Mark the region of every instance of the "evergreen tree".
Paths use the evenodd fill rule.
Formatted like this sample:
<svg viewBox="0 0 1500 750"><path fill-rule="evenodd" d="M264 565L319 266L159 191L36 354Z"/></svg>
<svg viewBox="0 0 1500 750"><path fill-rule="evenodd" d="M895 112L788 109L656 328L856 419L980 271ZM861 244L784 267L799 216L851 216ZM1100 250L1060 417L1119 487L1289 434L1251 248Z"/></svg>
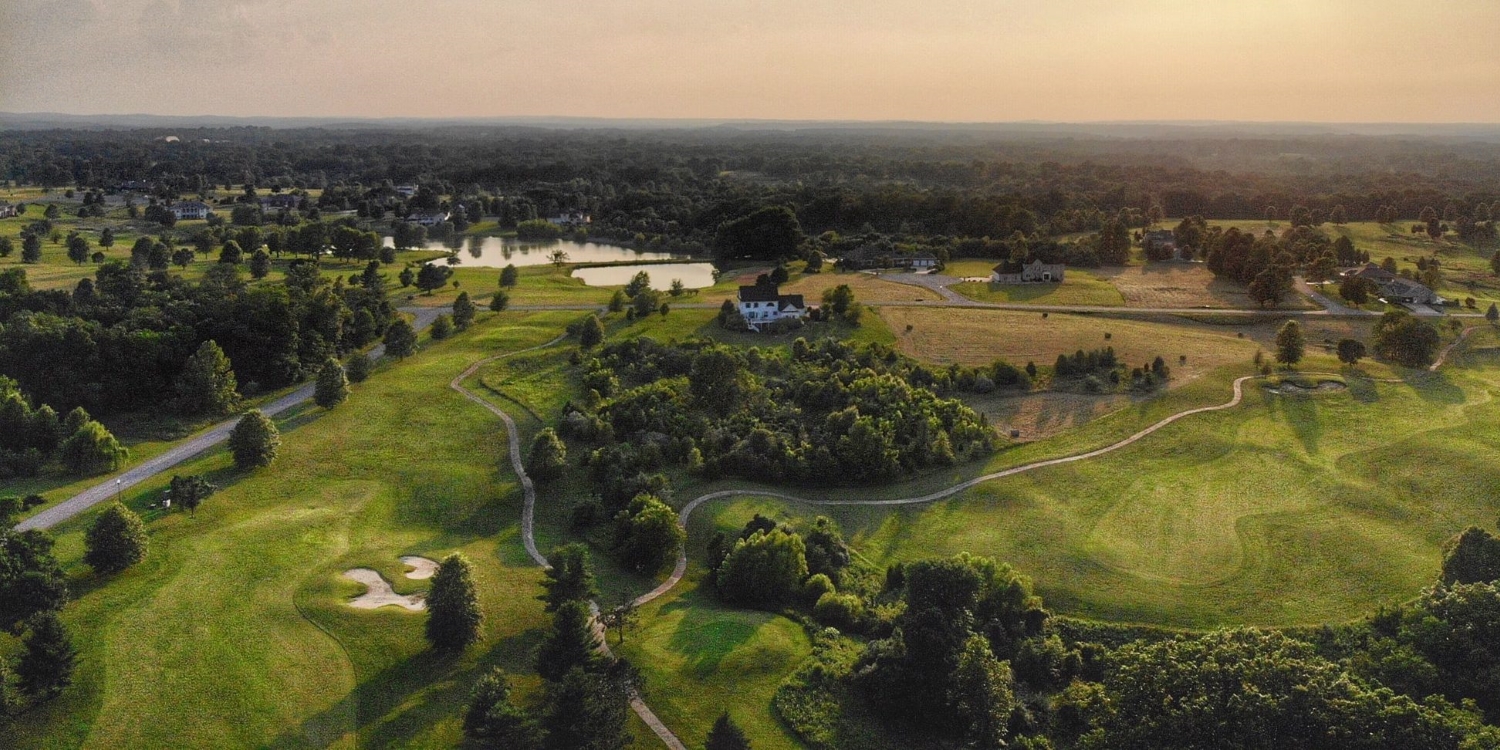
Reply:
<svg viewBox="0 0 1500 750"><path fill-rule="evenodd" d="M404 319L398 318L388 328L384 337L385 353L398 359L402 359L414 353L416 348L416 334L410 323Z"/></svg>
<svg viewBox="0 0 1500 750"><path fill-rule="evenodd" d="M455 327L460 331L465 330L471 325L475 317L476 308L466 290L459 294L453 305L452 319Z"/></svg>
<svg viewBox="0 0 1500 750"><path fill-rule="evenodd" d="M502 287L513 287L517 285L519 274L518 270L513 264L509 264L503 268L500 276L499 285Z"/></svg>
<svg viewBox="0 0 1500 750"><path fill-rule="evenodd" d="M252 278L259 280L265 278L269 273L271 269L271 260L269 254L263 249L256 249L251 256L249 266Z"/></svg>
<svg viewBox="0 0 1500 750"><path fill-rule="evenodd" d="M229 360L217 343L211 339L203 342L186 363L176 382L178 409L187 414L219 415L231 412L240 405L236 379Z"/></svg>
<svg viewBox="0 0 1500 750"><path fill-rule="evenodd" d="M452 335L453 329L453 322L451 317L446 314L440 314L435 318L431 327L431 336L433 340L438 341L443 340Z"/></svg>
<svg viewBox="0 0 1500 750"><path fill-rule="evenodd" d="M22 690L35 699L44 699L54 696L71 683L76 656L69 634L55 612L43 612L28 618L24 649L15 668Z"/></svg>
<svg viewBox="0 0 1500 750"><path fill-rule="evenodd" d="M346 401L349 395L349 381L344 368L336 359L328 358L322 366L317 377L314 394L314 399L317 405L326 409L330 409Z"/></svg>
<svg viewBox="0 0 1500 750"><path fill-rule="evenodd" d="M271 420L258 410L252 410L245 413L231 432L228 443L237 468L244 470L268 466L273 462L278 453L280 444L279 431Z"/></svg>
<svg viewBox="0 0 1500 750"><path fill-rule="evenodd" d="M237 241L231 240L225 242L221 249L218 261L220 263L232 265L237 265L243 261L243 252Z"/></svg>
<svg viewBox="0 0 1500 750"><path fill-rule="evenodd" d="M509 303L509 294L503 290L499 290L492 295L489 305L490 310L496 312L500 312L506 309Z"/></svg>
<svg viewBox="0 0 1500 750"><path fill-rule="evenodd" d="M546 603L546 611L555 612L564 604L571 601L586 602L598 596L598 591L587 546L577 543L573 543L553 549L548 558L550 565L544 572L545 577L542 583L545 594L537 598Z"/></svg>
<svg viewBox="0 0 1500 750"><path fill-rule="evenodd" d="M631 737L625 730L629 712L629 701L635 691L638 679L634 670L626 663L617 661L606 670L591 671L575 668L559 680L548 686L547 696L549 709L543 721L547 734L547 747L551 750L623 750L631 744Z"/></svg>
<svg viewBox="0 0 1500 750"><path fill-rule="evenodd" d="M734 722L725 711L720 714L707 736L705 744L705 750L750 750L751 745L744 733Z"/></svg>
<svg viewBox="0 0 1500 750"><path fill-rule="evenodd" d="M1300 361L1304 357L1305 341L1300 326L1295 320L1288 320L1279 330L1276 336L1277 351L1276 356L1277 361L1290 368Z"/></svg>
<svg viewBox="0 0 1500 750"><path fill-rule="evenodd" d="M561 477L567 465L567 454L566 447L553 428L548 427L542 430L534 437L526 469L528 474L535 480L549 480Z"/></svg>
<svg viewBox="0 0 1500 750"><path fill-rule="evenodd" d="M597 315L589 314L585 319L579 333L580 346L586 349L596 346L604 340L605 333L602 323Z"/></svg>
<svg viewBox="0 0 1500 750"><path fill-rule="evenodd" d="M622 290L615 290L608 303L608 311L612 313L617 313L623 311L627 302L627 298L625 294Z"/></svg>
<svg viewBox="0 0 1500 750"><path fill-rule="evenodd" d="M346 374L349 381L356 384L363 382L368 378L372 368L372 364L370 359L364 352L356 352L350 359L346 369Z"/></svg>
<svg viewBox="0 0 1500 750"><path fill-rule="evenodd" d="M536 654L536 670L545 679L553 681L561 680L569 671L579 667L592 670L600 666L599 642L593 625L588 602L574 600L565 602L559 606L554 614L552 627L546 635Z"/></svg>
<svg viewBox="0 0 1500 750"><path fill-rule="evenodd" d="M484 615L479 605L470 562L461 553L454 553L445 558L439 565L427 597L428 617L425 630L426 636L433 647L442 650L460 650L480 639Z"/></svg>
<svg viewBox="0 0 1500 750"><path fill-rule="evenodd" d="M96 572L106 574L118 573L140 562L147 554L148 538L144 525L139 516L118 502L113 504L95 519L85 536L85 547L84 562L92 567Z"/></svg>
<svg viewBox="0 0 1500 750"><path fill-rule="evenodd" d="M479 741L480 746L499 750L536 750L542 746L541 732L532 719L512 701L508 678L503 669L497 667L480 679L473 688L463 722L464 733L470 739Z"/></svg>

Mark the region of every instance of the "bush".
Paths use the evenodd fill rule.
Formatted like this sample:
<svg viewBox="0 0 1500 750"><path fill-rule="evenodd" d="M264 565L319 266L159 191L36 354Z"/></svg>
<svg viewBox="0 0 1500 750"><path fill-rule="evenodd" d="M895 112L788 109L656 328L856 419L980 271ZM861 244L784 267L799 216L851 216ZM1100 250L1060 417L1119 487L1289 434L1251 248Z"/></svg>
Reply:
<svg viewBox="0 0 1500 750"><path fill-rule="evenodd" d="M566 447L553 428L548 427L538 432L533 440L527 466L527 473L535 480L550 480L560 478L567 466L567 452Z"/></svg>
<svg viewBox="0 0 1500 750"><path fill-rule="evenodd" d="M228 442L236 467L242 470L257 468L270 465L278 454L280 442L278 429L260 410L251 410L243 415L231 433Z"/></svg>
<svg viewBox="0 0 1500 750"><path fill-rule="evenodd" d="M865 614L864 602L856 595L828 592L819 598L813 608L813 616L820 623L848 632L858 631Z"/></svg>

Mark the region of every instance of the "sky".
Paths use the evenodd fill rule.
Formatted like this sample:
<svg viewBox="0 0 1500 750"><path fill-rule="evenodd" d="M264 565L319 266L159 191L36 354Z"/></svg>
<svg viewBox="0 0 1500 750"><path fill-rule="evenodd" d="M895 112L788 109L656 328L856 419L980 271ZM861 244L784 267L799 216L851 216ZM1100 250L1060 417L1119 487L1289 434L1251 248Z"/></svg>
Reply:
<svg viewBox="0 0 1500 750"><path fill-rule="evenodd" d="M548 0L0 0L0 111L18 113L440 118L526 116L828 120L911 120L941 122L1196 120L1332 122L1500 123L1500 2L1490 0Z"/></svg>

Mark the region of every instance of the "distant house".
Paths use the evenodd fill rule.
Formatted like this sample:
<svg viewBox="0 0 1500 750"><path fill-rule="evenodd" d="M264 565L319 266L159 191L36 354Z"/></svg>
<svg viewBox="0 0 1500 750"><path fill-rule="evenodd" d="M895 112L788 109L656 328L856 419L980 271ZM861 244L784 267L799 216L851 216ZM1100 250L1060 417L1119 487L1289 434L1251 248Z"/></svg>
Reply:
<svg viewBox="0 0 1500 750"><path fill-rule="evenodd" d="M1000 284L1047 283L1063 282L1065 273L1065 264L1051 264L1043 263L1040 259L1036 259L1031 262L1022 266L1018 271L1010 271L1012 267L1005 264L997 265L992 272L990 282Z"/></svg>
<svg viewBox="0 0 1500 750"><path fill-rule="evenodd" d="M581 211L566 211L547 219L551 223L565 227L578 227L588 225L591 221L591 217L587 214Z"/></svg>
<svg viewBox="0 0 1500 750"><path fill-rule="evenodd" d="M395 192L400 195L408 198L414 196L417 191L417 187L414 185L399 185L394 187Z"/></svg>
<svg viewBox="0 0 1500 750"><path fill-rule="evenodd" d="M407 221L412 222L425 227L431 227L446 221L449 219L449 213L442 211L427 211L413 213L407 216Z"/></svg>
<svg viewBox="0 0 1500 750"><path fill-rule="evenodd" d="M150 192L153 188L152 183L145 181L131 180L127 180L117 184L117 190L121 192Z"/></svg>
<svg viewBox="0 0 1500 750"><path fill-rule="evenodd" d="M740 286L738 292L738 310L752 330L760 331L760 326L786 319L800 319L806 315L806 308L803 295L784 295L779 293L779 287L774 283L767 282L749 286Z"/></svg>
<svg viewBox="0 0 1500 750"><path fill-rule="evenodd" d="M1442 305L1447 302L1432 290L1419 282L1403 277L1370 263L1360 267L1346 270L1340 274L1345 278L1352 277L1364 278L1375 284L1380 297L1388 303L1397 304Z"/></svg>
<svg viewBox="0 0 1500 750"><path fill-rule="evenodd" d="M212 208L206 203L195 201L188 201L174 204L169 208L177 220L199 220L206 219L212 212Z"/></svg>
<svg viewBox="0 0 1500 750"><path fill-rule="evenodd" d="M939 262L937 256L927 252L904 253L867 246L845 253L839 260L840 267L850 270L859 270L889 268L897 268L914 271L937 268Z"/></svg>
<svg viewBox="0 0 1500 750"><path fill-rule="evenodd" d="M0 218L8 218L16 215L17 211L17 206L5 201L0 201Z"/></svg>
<svg viewBox="0 0 1500 750"><path fill-rule="evenodd" d="M1178 259L1180 254L1175 235L1172 230L1166 229L1159 230L1148 230L1143 234L1141 243L1146 252L1147 258L1160 258L1169 257L1173 259Z"/></svg>
<svg viewBox="0 0 1500 750"><path fill-rule="evenodd" d="M266 210L292 210L297 209L300 204L300 197L292 194L273 194L260 200L262 207Z"/></svg>

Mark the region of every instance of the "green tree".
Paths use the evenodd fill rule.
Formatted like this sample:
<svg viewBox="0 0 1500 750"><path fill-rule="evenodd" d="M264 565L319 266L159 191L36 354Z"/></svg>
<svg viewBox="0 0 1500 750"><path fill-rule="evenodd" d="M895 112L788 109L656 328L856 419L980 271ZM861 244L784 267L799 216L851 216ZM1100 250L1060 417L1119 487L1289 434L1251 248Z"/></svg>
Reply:
<svg viewBox="0 0 1500 750"><path fill-rule="evenodd" d="M538 432L533 440L527 464L527 474L537 480L550 480L560 478L567 466L567 452L566 447L553 428L549 427Z"/></svg>
<svg viewBox="0 0 1500 750"><path fill-rule="evenodd" d="M433 340L438 341L444 340L452 335L453 331L453 325L452 318L446 314L440 314L434 320L431 326L430 334Z"/></svg>
<svg viewBox="0 0 1500 750"><path fill-rule="evenodd" d="M605 330L598 316L591 313L585 319L579 331L579 338L580 346L589 350L603 342L605 335Z"/></svg>
<svg viewBox="0 0 1500 750"><path fill-rule="evenodd" d="M844 316L855 304L855 298L853 290L845 283L824 292L822 299L823 305L835 315Z"/></svg>
<svg viewBox="0 0 1500 750"><path fill-rule="evenodd" d="M542 583L545 593L537 598L546 603L545 611L554 612L562 605L571 601L587 602L599 595L588 550L584 544L574 543L555 548L548 557L549 566L544 571L544 579Z"/></svg>
<svg viewBox="0 0 1500 750"><path fill-rule="evenodd" d="M509 294L503 290L499 290L492 295L489 305L490 310L496 312L500 312L506 309L509 304Z"/></svg>
<svg viewBox="0 0 1500 750"><path fill-rule="evenodd" d="M398 275L398 280L402 288L412 286L415 281L416 275L410 266L406 266Z"/></svg>
<svg viewBox="0 0 1500 750"><path fill-rule="evenodd" d="M648 288L635 295L630 302L638 319L644 319L657 312L661 304L661 296L659 292Z"/></svg>
<svg viewBox="0 0 1500 750"><path fill-rule="evenodd" d="M476 313L476 308L467 291L460 293L453 304L452 313L453 324L460 331L465 330L473 323Z"/></svg>
<svg viewBox="0 0 1500 750"><path fill-rule="evenodd" d="M440 265L428 262L422 265L416 275L416 286L429 296L436 289L446 286L454 270L448 265Z"/></svg>
<svg viewBox="0 0 1500 750"><path fill-rule="evenodd" d="M417 339L415 331L409 322L399 317L388 328L384 336L385 354L401 360L415 352Z"/></svg>
<svg viewBox="0 0 1500 750"><path fill-rule="evenodd" d="M279 431L271 420L259 410L251 410L244 414L231 432L228 442L236 467L245 470L268 466L273 462L279 451L280 442Z"/></svg>
<svg viewBox="0 0 1500 750"><path fill-rule="evenodd" d="M76 264L81 265L88 261L90 247L87 239L76 233L70 233L67 239L67 257Z"/></svg>
<svg viewBox="0 0 1500 750"><path fill-rule="evenodd" d="M631 737L625 730L629 712L629 701L634 691L633 671L621 662L608 670L588 670L575 668L548 686L546 703L549 708L542 721L547 733L547 747L551 750L624 750L630 745Z"/></svg>
<svg viewBox="0 0 1500 750"><path fill-rule="evenodd" d="M768 532L759 530L737 541L718 569L716 577L718 592L729 602L774 607L788 602L799 592L802 581L808 577L805 542L799 535L776 528Z"/></svg>
<svg viewBox="0 0 1500 750"><path fill-rule="evenodd" d="M624 310L627 303L627 297L623 291L616 289L612 295L608 303L607 310L612 313L618 313Z"/></svg>
<svg viewBox="0 0 1500 750"><path fill-rule="evenodd" d="M173 503L188 510L194 516L198 506L219 488L200 475L194 475L184 476L174 475L170 482L170 497Z"/></svg>
<svg viewBox="0 0 1500 750"><path fill-rule="evenodd" d="M1493 325L1500 321L1500 306L1498 306L1494 303L1492 303L1487 310L1485 314L1485 319Z"/></svg>
<svg viewBox="0 0 1500 750"><path fill-rule="evenodd" d="M1366 355L1366 348L1363 343L1354 339L1346 338L1340 340L1337 344L1336 349L1339 360L1346 365L1353 366Z"/></svg>
<svg viewBox="0 0 1500 750"><path fill-rule="evenodd" d="M751 750L751 745L744 733L725 711L721 713L714 723L705 741L705 750Z"/></svg>
<svg viewBox="0 0 1500 750"><path fill-rule="evenodd" d="M439 565L427 597L428 617L425 630L428 641L436 648L442 650L460 650L480 639L484 615L479 605L470 562L461 553L454 553L445 558Z"/></svg>
<svg viewBox="0 0 1500 750"><path fill-rule="evenodd" d="M60 458L70 473L77 475L88 475L116 469L130 454L103 425L93 420L88 420L62 442L60 453Z"/></svg>
<svg viewBox="0 0 1500 750"><path fill-rule="evenodd" d="M500 276L499 285L502 287L513 287L517 285L519 277L519 272L514 264L509 264L502 269Z"/></svg>
<svg viewBox="0 0 1500 750"><path fill-rule="evenodd" d="M688 376L689 392L695 402L708 411L721 415L727 415L736 409L748 385L748 379L743 363L733 350L723 345L704 349L694 356Z"/></svg>
<svg viewBox="0 0 1500 750"><path fill-rule="evenodd" d="M56 695L71 683L76 659L76 651L72 644L70 635L55 612L43 612L32 616L27 622L27 634L23 642L24 649L15 667L21 689L35 699L45 699Z"/></svg>
<svg viewBox="0 0 1500 750"><path fill-rule="evenodd" d="M181 268L185 268L192 263L195 257L192 248L185 246L176 249L171 256L171 262Z"/></svg>
<svg viewBox="0 0 1500 750"><path fill-rule="evenodd" d="M1485 530L1475 526L1471 526L1445 544L1441 575L1442 582L1449 585L1493 582L1500 579L1500 540Z"/></svg>
<svg viewBox="0 0 1500 750"><path fill-rule="evenodd" d="M1440 342L1440 337L1436 329L1403 310L1386 312L1375 325L1373 331L1373 349L1379 356L1407 367L1425 367L1434 361Z"/></svg>
<svg viewBox="0 0 1500 750"><path fill-rule="evenodd" d="M370 374L372 369L372 363L369 357L363 352L356 352L350 359L346 368L347 377L350 382L356 384L364 382Z"/></svg>
<svg viewBox="0 0 1500 750"><path fill-rule="evenodd" d="M574 668L596 669L603 659L598 650L600 645L594 628L588 602L573 600L562 603L554 613L552 626L545 636L536 654L536 670L546 680L559 680Z"/></svg>
<svg viewBox="0 0 1500 750"><path fill-rule="evenodd" d="M687 533L677 522L677 514L654 494L640 494L616 517L615 546L621 559L627 566L640 573L654 573L676 561Z"/></svg>
<svg viewBox="0 0 1500 750"><path fill-rule="evenodd" d="M211 339L203 342L185 364L176 382L178 410L186 414L220 415L232 412L239 407L241 399L237 391L237 382L230 361L217 343Z"/></svg>
<svg viewBox="0 0 1500 750"><path fill-rule="evenodd" d="M1009 735L1008 721L1017 704L1013 693L1010 666L996 659L991 650L989 642L984 636L975 634L965 641L953 675L950 700L955 706L963 726L964 747L976 750L997 750L1006 747Z"/></svg>
<svg viewBox="0 0 1500 750"><path fill-rule="evenodd" d="M233 265L239 265L243 260L243 252L238 243L232 239L224 243L219 254L218 262Z"/></svg>
<svg viewBox="0 0 1500 750"><path fill-rule="evenodd" d="M14 244L12 239L7 236L0 236L0 258L5 258L10 256L14 251Z"/></svg>
<svg viewBox="0 0 1500 750"><path fill-rule="evenodd" d="M145 558L148 546L148 537L143 523L138 515L116 501L95 519L85 536L85 547L84 562L92 567L96 572L104 574L118 573L138 563Z"/></svg>
<svg viewBox="0 0 1500 750"><path fill-rule="evenodd" d="M345 369L337 360L330 357L324 362L319 371L316 381L314 395L314 401L319 406L326 409L330 409L346 401L350 393L349 382Z"/></svg>
<svg viewBox="0 0 1500 750"><path fill-rule="evenodd" d="M264 278L270 273L271 267L271 260L269 254L263 249L256 249L251 256L249 266L252 278L259 280Z"/></svg>
<svg viewBox="0 0 1500 750"><path fill-rule="evenodd" d="M500 750L541 750L542 736L538 726L512 699L508 677L502 668L496 667L477 682L471 693L463 722L464 733L469 739L478 741L480 746Z"/></svg>
<svg viewBox="0 0 1500 750"><path fill-rule="evenodd" d="M1277 361L1289 368L1295 366L1304 357L1305 341L1300 325L1294 320L1288 320L1281 327L1276 335Z"/></svg>
<svg viewBox="0 0 1500 750"><path fill-rule="evenodd" d="M1339 293L1342 298L1356 305L1361 305L1367 302L1375 291L1373 282L1368 279L1357 276L1349 276L1339 283Z"/></svg>
<svg viewBox="0 0 1500 750"><path fill-rule="evenodd" d="M681 279L673 279L670 286L669 293L671 297L679 297L685 294L687 292L685 285Z"/></svg>
<svg viewBox="0 0 1500 750"><path fill-rule="evenodd" d="M23 263L36 263L40 262L42 255L43 243L41 238L37 233L28 233L23 234L21 259Z"/></svg>

